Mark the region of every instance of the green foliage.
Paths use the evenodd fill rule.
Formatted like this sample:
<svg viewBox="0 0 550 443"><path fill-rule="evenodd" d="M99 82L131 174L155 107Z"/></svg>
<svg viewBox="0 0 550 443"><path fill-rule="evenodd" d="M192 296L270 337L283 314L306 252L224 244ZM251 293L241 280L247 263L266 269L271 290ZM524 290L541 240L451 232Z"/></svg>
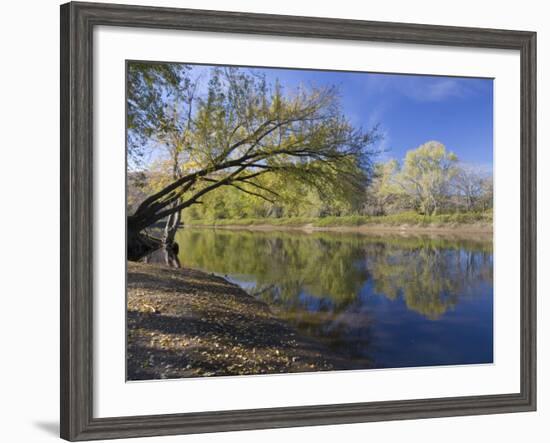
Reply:
<svg viewBox="0 0 550 443"><path fill-rule="evenodd" d="M403 166L398 177L398 182L406 194L411 197L416 208L422 213L430 215L436 214L449 192L451 180L457 173L456 165L458 158L454 153L448 152L443 144L435 141L430 141L413 150L407 151Z"/></svg>
<svg viewBox="0 0 550 443"><path fill-rule="evenodd" d="M129 62L127 66L127 128L128 164L130 168L144 167L144 157L147 152L151 138L155 138L167 128L162 127L169 119L169 110L166 106L166 102L169 97L181 100L181 94L185 93L190 88L189 67L185 65L168 63L157 63Z"/></svg>
<svg viewBox="0 0 550 443"><path fill-rule="evenodd" d="M349 226L359 226L367 224L372 217L356 215L346 216L339 217L331 216L320 218L311 223L312 225L318 227L326 227Z"/></svg>
<svg viewBox="0 0 550 443"><path fill-rule="evenodd" d="M364 205L364 212L369 215L375 215L377 216L386 214L388 211L402 200L403 190L399 185L395 177L399 172L399 163L393 159L383 163L379 163L375 165L373 179L366 191L366 195Z"/></svg>
<svg viewBox="0 0 550 443"><path fill-rule="evenodd" d="M208 84L206 90L197 87L196 80L191 80L187 66L135 64L129 68L129 145L140 140L140 156L147 149L157 165L165 165L164 175L168 178L144 200L129 217L128 226L140 230L172 214L199 203L210 206L206 211L196 210L201 216L221 218L243 211L251 215L304 215L296 210L298 199L305 199L312 215L349 213L360 204L360 195L368 183L373 167L373 143L379 138L375 130L367 131L354 127L342 113L338 92L334 87L301 87L288 92L278 83L271 85L257 72L232 68L212 68L208 70ZM231 188L251 197L244 200L220 188ZM152 173L154 164L145 165L147 175ZM170 153L170 159L163 158L165 151ZM214 197L208 196L213 190L219 194ZM270 204L261 205L259 199Z"/></svg>
<svg viewBox="0 0 550 443"><path fill-rule="evenodd" d="M262 224L279 226L299 224L298 220L316 227L335 226L357 226L370 224L428 226L492 222L492 190L490 178L470 172L466 175L465 170L456 164L456 156L446 151L443 145L436 143L429 143L408 153L403 168L394 160L375 165L373 178L365 194L357 193L337 196L324 194L306 184L287 179L281 180L271 177L272 182L263 184L278 190L279 196L276 202L271 203L255 196L247 195L230 188L222 188L208 195L201 207L195 207L185 214L186 221L193 224L197 219L206 224ZM481 183L484 187L473 197L466 199L460 189L467 189L466 177L473 183ZM426 184L418 187L418 191L406 191L415 181ZM461 180L462 187L455 185L454 177Z"/></svg>

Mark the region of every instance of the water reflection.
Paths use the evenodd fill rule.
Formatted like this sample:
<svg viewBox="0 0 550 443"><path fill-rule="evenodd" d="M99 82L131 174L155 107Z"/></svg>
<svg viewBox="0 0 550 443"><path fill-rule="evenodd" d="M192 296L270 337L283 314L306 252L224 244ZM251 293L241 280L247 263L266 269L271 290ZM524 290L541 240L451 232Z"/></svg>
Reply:
<svg viewBox="0 0 550 443"><path fill-rule="evenodd" d="M335 233L262 232L196 229L183 229L175 236L179 246L179 260L182 265L220 274L237 283L250 293L268 303L284 318L303 333L322 341L354 363L350 367L389 367L492 362L492 287L493 259L492 242L485 239L462 239L421 237L381 236Z"/></svg>

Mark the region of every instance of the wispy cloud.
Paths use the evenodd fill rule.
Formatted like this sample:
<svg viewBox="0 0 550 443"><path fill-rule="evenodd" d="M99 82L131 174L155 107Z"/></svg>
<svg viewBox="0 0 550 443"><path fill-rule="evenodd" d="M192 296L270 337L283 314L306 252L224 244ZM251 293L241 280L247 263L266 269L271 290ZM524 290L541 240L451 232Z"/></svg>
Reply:
<svg viewBox="0 0 550 443"><path fill-rule="evenodd" d="M392 94L410 99L419 102L439 102L451 98L459 98L467 96L470 92L469 88L463 80L454 78L425 76L405 76L388 74L386 75L370 75L365 82L365 91L366 97L371 97Z"/></svg>
<svg viewBox="0 0 550 443"><path fill-rule="evenodd" d="M437 102L445 100L449 98L457 98L464 97L468 91L463 83L451 78L431 79L411 79L405 87L401 88L401 92L411 99L424 102Z"/></svg>
<svg viewBox="0 0 550 443"><path fill-rule="evenodd" d="M378 160L383 162L387 161L392 158L392 154L390 145L391 139L389 132L385 128L380 131L381 138L376 147L378 154Z"/></svg>
<svg viewBox="0 0 550 443"><path fill-rule="evenodd" d="M468 170L471 170L483 175L493 175L493 162L460 162L460 166Z"/></svg>
<svg viewBox="0 0 550 443"><path fill-rule="evenodd" d="M366 127L369 129L377 128L377 131L380 138L375 147L379 154L378 156L380 161L385 161L389 158L388 153L390 150L390 134L388 128L383 123L383 119L384 115L389 108L388 103L378 103L376 107L369 109L367 118L366 119Z"/></svg>

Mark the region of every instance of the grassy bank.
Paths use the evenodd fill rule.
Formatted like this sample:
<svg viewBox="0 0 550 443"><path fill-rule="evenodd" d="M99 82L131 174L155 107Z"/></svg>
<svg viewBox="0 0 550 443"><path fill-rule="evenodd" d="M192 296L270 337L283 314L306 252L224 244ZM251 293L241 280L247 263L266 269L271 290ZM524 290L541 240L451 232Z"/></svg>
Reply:
<svg viewBox="0 0 550 443"><path fill-rule="evenodd" d="M321 217L266 218L254 219L247 218L235 219L193 220L185 221L190 226L240 226L244 227L265 226L296 228L304 227L315 228L374 228L378 227L403 229L414 228L448 229L453 228L472 228L482 230L492 230L493 216L492 212L443 214L430 216L421 215L414 212L407 212L383 216L362 216L358 215L337 217L333 216Z"/></svg>
<svg viewBox="0 0 550 443"><path fill-rule="evenodd" d="M341 366L341 362L320 344L301 336L293 329L276 316L265 303L257 300L235 285L220 277L189 269L176 269L157 265L128 262L127 336L128 340L127 364L129 380L141 380L219 375L237 375L298 372L328 370Z"/></svg>

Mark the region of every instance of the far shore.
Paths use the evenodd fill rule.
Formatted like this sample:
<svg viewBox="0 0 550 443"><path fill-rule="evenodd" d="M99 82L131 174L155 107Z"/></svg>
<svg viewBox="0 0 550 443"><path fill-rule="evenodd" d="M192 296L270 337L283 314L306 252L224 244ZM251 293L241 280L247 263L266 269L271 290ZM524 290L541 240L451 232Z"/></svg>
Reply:
<svg viewBox="0 0 550 443"><path fill-rule="evenodd" d="M184 227L195 228L205 228L235 230L264 231L291 231L314 232L339 232L383 234L407 234L472 235L487 234L492 235L493 231L493 225L486 223L430 225L388 225L378 224L351 226L315 226L311 223L300 225L286 225L252 224L247 225L239 224L208 224L198 224L184 225Z"/></svg>
<svg viewBox="0 0 550 443"><path fill-rule="evenodd" d="M422 234L433 235L492 235L493 229L493 210L479 212L459 212L428 215L424 215L411 211L378 216L356 215L311 217L251 218L228 218L193 220L187 219L184 215L185 227L193 227L223 229L261 231L269 231L336 232L348 232L380 234L391 233L418 235Z"/></svg>

